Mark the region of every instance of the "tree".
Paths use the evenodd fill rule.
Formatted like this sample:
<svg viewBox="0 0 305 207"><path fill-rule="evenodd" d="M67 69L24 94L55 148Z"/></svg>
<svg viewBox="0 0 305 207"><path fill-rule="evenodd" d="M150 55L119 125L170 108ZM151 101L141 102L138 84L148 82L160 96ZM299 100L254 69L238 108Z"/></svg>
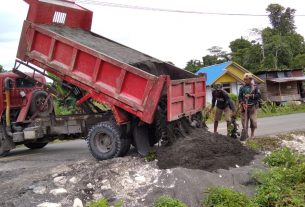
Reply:
<svg viewBox="0 0 305 207"><path fill-rule="evenodd" d="M204 67L216 64L219 62L218 59L218 57L217 56L209 55L205 55L207 56L203 56L202 59L202 64Z"/></svg>
<svg viewBox="0 0 305 207"><path fill-rule="evenodd" d="M211 53L207 55L202 57L202 61L193 59L187 62L185 69L186 70L187 70L194 73L198 71L200 68L208 66L225 62L229 60L230 60L230 58L229 54L225 51L223 51L221 47L217 46L214 46L210 48L207 50Z"/></svg>
<svg viewBox="0 0 305 207"><path fill-rule="evenodd" d="M229 46L232 52L232 60L236 62L253 72L257 70L260 66L262 59L262 54L261 45L259 44L254 41L250 42L242 37L231 42Z"/></svg>
<svg viewBox="0 0 305 207"><path fill-rule="evenodd" d="M296 57L294 57L292 65L293 68L300 69L305 69L305 54L301 54L297 55Z"/></svg>
<svg viewBox="0 0 305 207"><path fill-rule="evenodd" d="M229 48L230 46L231 51L234 53L238 51L238 50L245 49L251 47L252 43L247 40L246 40L242 37L240 38L235 40L231 42L230 43Z"/></svg>
<svg viewBox="0 0 305 207"><path fill-rule="evenodd" d="M294 9L289 8L289 7L285 9L284 7L278 4L271 4L267 7L266 11L270 13L269 14L268 16L271 24L276 31L283 35L289 33L294 33L296 28L295 25L294 19L294 15L296 10Z"/></svg>
<svg viewBox="0 0 305 207"><path fill-rule="evenodd" d="M0 73L7 72L1 64L0 65Z"/></svg>
<svg viewBox="0 0 305 207"><path fill-rule="evenodd" d="M193 60L188 61L186 65L185 70L186 70L193 73L197 72L202 66L202 64L200 60L196 60L192 59Z"/></svg>
<svg viewBox="0 0 305 207"><path fill-rule="evenodd" d="M223 53L222 48L223 47L215 46L210 47L212 48L207 49L210 53L211 54L214 56L219 56Z"/></svg>
<svg viewBox="0 0 305 207"><path fill-rule="evenodd" d="M304 62L305 52L305 44L304 37L296 32L296 28L294 20L295 12L296 10L289 7L286 8L278 4L270 4L266 9L271 25L272 26L262 29L256 29L258 28L251 29L250 35L255 35L255 40L250 41L242 37L232 41L229 46L232 52L228 53L218 46L213 46L207 50L211 53L202 57L202 62L198 60L195 62L188 62L187 66L188 70L195 71L201 67L221 63L232 59L234 61L238 62L239 64L253 72L262 69L296 68L304 68L305 66Z"/></svg>

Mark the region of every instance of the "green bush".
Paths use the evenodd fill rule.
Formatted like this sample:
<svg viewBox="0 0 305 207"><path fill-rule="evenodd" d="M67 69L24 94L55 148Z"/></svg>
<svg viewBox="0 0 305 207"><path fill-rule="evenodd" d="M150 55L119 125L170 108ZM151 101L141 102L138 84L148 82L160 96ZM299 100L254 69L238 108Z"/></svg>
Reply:
<svg viewBox="0 0 305 207"><path fill-rule="evenodd" d="M232 101L236 104L238 101L238 95L231 93L229 93L229 96Z"/></svg>
<svg viewBox="0 0 305 207"><path fill-rule="evenodd" d="M276 150L266 157L263 161L270 167L269 171L257 173L255 176L256 179L260 184L257 189L255 198L255 202L261 206L305 206L305 197L304 199L305 188L300 188L300 186L304 186L305 182L305 167L304 156L294 153L290 148L286 148Z"/></svg>
<svg viewBox="0 0 305 207"><path fill-rule="evenodd" d="M156 160L157 156L156 155L156 151L151 151L143 158L147 161L150 162Z"/></svg>
<svg viewBox="0 0 305 207"><path fill-rule="evenodd" d="M286 147L281 149L276 150L269 155L264 159L264 162L270 167L290 167L296 164L299 158L299 156L295 154L292 150Z"/></svg>
<svg viewBox="0 0 305 207"><path fill-rule="evenodd" d="M248 198L244 195L226 188L216 188L209 190L209 194L204 203L206 207L237 207L241 206L252 207L305 207L305 160L304 155L292 152L289 148L284 148L275 151L265 158L265 162L270 168L266 171L262 171L255 174L255 178L258 183L255 196L252 198Z"/></svg>
<svg viewBox="0 0 305 207"><path fill-rule="evenodd" d="M261 108L261 111L266 114L268 114L277 113L280 109L281 108L277 106L274 102L268 102L270 101L266 102L265 102Z"/></svg>
<svg viewBox="0 0 305 207"><path fill-rule="evenodd" d="M89 207L108 207L110 206L107 199L103 198L99 199L95 201L92 201L85 206ZM122 205L122 202L116 202L114 205L114 207L122 207L123 203Z"/></svg>
<svg viewBox="0 0 305 207"><path fill-rule="evenodd" d="M184 203L176 199L172 198L168 196L162 196L157 200L155 201L154 206L155 207L186 207L188 206Z"/></svg>
<svg viewBox="0 0 305 207"><path fill-rule="evenodd" d="M250 207L254 206L251 201L245 194L237 192L231 189L222 187L216 187L208 189L208 193L209 193L207 197L203 202L203 206L208 207Z"/></svg>
<svg viewBox="0 0 305 207"><path fill-rule="evenodd" d="M305 112L305 104L298 104L295 102L289 102L282 104L284 105L277 106L274 102L266 101L268 102L264 102L263 106L260 109L258 115L260 117L262 117L274 115L281 115L295 113Z"/></svg>
<svg viewBox="0 0 305 207"><path fill-rule="evenodd" d="M256 179L261 184L257 187L255 198L255 202L261 206L287 206L283 204L285 204L288 200L295 205L286 205L289 206L297 206L298 200L303 199L303 204L305 204L304 195L305 189L295 188L298 186L304 186L305 176L305 165L301 166L294 166L290 168L280 167L275 167L271 168L268 172L262 172L256 175ZM301 191L304 194L300 194Z"/></svg>
<svg viewBox="0 0 305 207"><path fill-rule="evenodd" d="M87 207L109 207L109 203L108 203L107 199L106 199L102 198L104 199L99 199L95 201L91 201L88 205L87 203Z"/></svg>

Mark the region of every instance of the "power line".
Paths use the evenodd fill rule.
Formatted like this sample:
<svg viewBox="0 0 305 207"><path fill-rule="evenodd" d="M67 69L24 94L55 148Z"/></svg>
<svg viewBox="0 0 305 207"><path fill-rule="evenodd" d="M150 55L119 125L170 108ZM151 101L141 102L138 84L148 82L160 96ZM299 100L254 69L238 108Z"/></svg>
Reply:
<svg viewBox="0 0 305 207"><path fill-rule="evenodd" d="M128 9L143 10L152 11L163 12L176 13L191 14L208 15L212 15L231 16L248 16L261 17L265 17L269 15L265 14L261 14L241 13L233 13L213 12L208 12L198 11L186 10L170 9L158 8L141 6L131 5L115 3L107 2L92 0L76 0L77 3L89 4L102 6L111 7L121 8ZM305 15L301 14L302 15L294 15L297 16L305 16Z"/></svg>

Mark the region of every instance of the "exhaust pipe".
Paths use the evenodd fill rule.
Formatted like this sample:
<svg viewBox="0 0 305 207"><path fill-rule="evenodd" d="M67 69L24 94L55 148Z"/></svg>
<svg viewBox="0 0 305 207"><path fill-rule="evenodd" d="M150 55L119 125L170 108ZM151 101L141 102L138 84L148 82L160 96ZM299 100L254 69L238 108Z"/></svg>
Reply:
<svg viewBox="0 0 305 207"><path fill-rule="evenodd" d="M6 99L6 114L5 118L6 122L6 130L8 135L11 136L12 136L12 135L10 127L10 122L11 124L10 117L10 84L14 81L10 78L5 78L4 83L4 87Z"/></svg>

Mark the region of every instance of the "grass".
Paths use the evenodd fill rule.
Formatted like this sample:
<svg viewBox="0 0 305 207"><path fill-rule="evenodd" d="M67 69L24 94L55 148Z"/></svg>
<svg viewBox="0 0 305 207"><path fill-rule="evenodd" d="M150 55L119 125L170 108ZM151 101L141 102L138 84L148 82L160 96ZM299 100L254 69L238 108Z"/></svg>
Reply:
<svg viewBox="0 0 305 207"><path fill-rule="evenodd" d="M215 187L213 188L209 188L208 191L208 197L203 201L202 205L206 207L247 207L252 205L252 201L244 194L239 192L237 192L231 189L222 187Z"/></svg>
<svg viewBox="0 0 305 207"><path fill-rule="evenodd" d="M148 162L149 162L153 161L157 159L156 155L156 151L151 151L143 158Z"/></svg>
<svg viewBox="0 0 305 207"><path fill-rule="evenodd" d="M161 196L160 198L156 200L153 206L154 207L187 207L187 205L181 201L177 199L173 198L169 196Z"/></svg>
<svg viewBox="0 0 305 207"><path fill-rule="evenodd" d="M243 194L228 188L218 187L210 189L207 196L203 202L203 207L237 207L241 206L250 207L305 207L305 156L297 153L288 148L284 148L282 149L278 149L274 151L264 159L265 164L269 167L269 170L257 172L254 177L258 184L255 195L253 197L249 197Z"/></svg>
<svg viewBox="0 0 305 207"><path fill-rule="evenodd" d="M113 205L110 205L107 199L103 198L93 201L90 202L85 206L90 207L109 207ZM122 207L123 205L123 204L120 200L118 203L117 201L114 205L114 207Z"/></svg>
<svg viewBox="0 0 305 207"><path fill-rule="evenodd" d="M273 103L269 102L266 102L263 106L263 107L258 110L258 117L260 118L274 116L284 115L298 113L304 113L305 111L305 104L297 104L293 102L289 103L287 103L281 106L277 106Z"/></svg>

